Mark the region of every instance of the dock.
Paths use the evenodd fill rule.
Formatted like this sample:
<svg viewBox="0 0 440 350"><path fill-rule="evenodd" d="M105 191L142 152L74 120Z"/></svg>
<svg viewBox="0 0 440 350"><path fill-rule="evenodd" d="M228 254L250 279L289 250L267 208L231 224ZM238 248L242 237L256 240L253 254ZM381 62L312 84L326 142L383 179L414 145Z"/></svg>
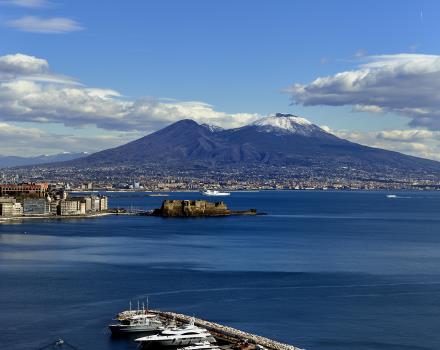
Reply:
<svg viewBox="0 0 440 350"><path fill-rule="evenodd" d="M205 328L220 342L232 345L233 348L240 349L250 349L248 350L257 349L262 350L266 349L271 350L305 350L292 345L286 344L267 338L249 333L227 326L222 325L193 317L182 314L171 312L155 310L149 310L149 312L157 314L159 318L161 318L167 321L173 320L178 323L183 324L188 323L193 319L195 325Z"/></svg>

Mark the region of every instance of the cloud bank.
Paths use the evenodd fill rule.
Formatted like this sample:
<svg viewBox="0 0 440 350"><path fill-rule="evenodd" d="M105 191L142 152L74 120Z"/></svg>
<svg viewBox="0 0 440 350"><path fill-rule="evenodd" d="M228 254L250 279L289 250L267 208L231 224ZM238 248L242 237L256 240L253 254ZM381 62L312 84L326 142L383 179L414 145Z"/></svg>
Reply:
<svg viewBox="0 0 440 350"><path fill-rule="evenodd" d="M291 95L295 103L307 106L325 105L330 106L352 106L355 111L382 113L390 112L399 114L410 118L410 125L414 127L422 127L434 130L440 130L440 56L434 55L410 54L397 54L395 55L383 55L367 57L355 70L341 72L332 76L320 77L307 84L295 84L287 90Z"/></svg>
<svg viewBox="0 0 440 350"><path fill-rule="evenodd" d="M21 54L0 56L0 120L14 122L59 123L71 127L83 127L92 125L102 129L130 131L151 131L181 119L190 118L202 123L212 124L224 127L234 127L243 125L259 118L259 114L241 113L231 114L217 111L210 105L202 102L194 101L179 101L149 97L138 99L126 99L117 91L110 89L104 89L84 86L73 79L50 72L49 63L43 59Z"/></svg>
<svg viewBox="0 0 440 350"><path fill-rule="evenodd" d="M83 30L83 27L77 22L69 18L61 17L56 17L46 18L35 16L25 16L20 18L8 21L6 23L7 26L23 31L37 33L56 34L72 32Z"/></svg>
<svg viewBox="0 0 440 350"><path fill-rule="evenodd" d="M1 4L11 5L16 6L28 8L36 8L45 7L49 5L49 2L46 0L1 0L0 3Z"/></svg>
<svg viewBox="0 0 440 350"><path fill-rule="evenodd" d="M54 154L64 152L83 152L81 151L94 152L100 150L117 146L142 136L135 133L126 133L122 132L116 133L110 133L106 135L82 136L72 134L58 133L51 133L37 128L20 126L8 123L0 122L0 155L9 155L34 156L44 154Z"/></svg>
<svg viewBox="0 0 440 350"><path fill-rule="evenodd" d="M327 126L322 126L323 129L341 138L345 139L368 146L391 150L419 157L440 161L440 131L432 131L420 129L406 130L366 131L333 130Z"/></svg>

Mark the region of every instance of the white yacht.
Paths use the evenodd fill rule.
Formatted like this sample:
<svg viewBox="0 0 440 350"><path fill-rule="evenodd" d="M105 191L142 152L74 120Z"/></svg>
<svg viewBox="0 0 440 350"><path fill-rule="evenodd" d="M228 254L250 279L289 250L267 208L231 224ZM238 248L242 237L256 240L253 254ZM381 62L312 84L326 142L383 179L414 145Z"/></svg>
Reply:
<svg viewBox="0 0 440 350"><path fill-rule="evenodd" d="M207 190L202 192L202 194L206 196L228 196L231 194L228 192L222 192L215 190Z"/></svg>
<svg viewBox="0 0 440 350"><path fill-rule="evenodd" d="M122 319L117 319L119 323L111 324L108 326L112 334L122 334L142 332L149 332L158 331L163 325L161 321L155 315L151 314L137 314L132 316L126 317Z"/></svg>
<svg viewBox="0 0 440 350"><path fill-rule="evenodd" d="M204 341L196 343L194 345L184 346L186 347L177 348L177 350L220 350L220 348L218 345L212 344L208 341Z"/></svg>
<svg viewBox="0 0 440 350"><path fill-rule="evenodd" d="M156 314L148 312L148 308L143 307L142 309L131 310L131 302L130 304L130 310L124 311L118 314L116 318L119 323L111 324L108 326L112 334L118 334L137 333L144 332L144 333L157 331L163 328L163 324L157 316Z"/></svg>
<svg viewBox="0 0 440 350"><path fill-rule="evenodd" d="M189 324L179 327L174 326L168 327L162 330L159 334L148 336L142 337L134 340L140 343L140 348L145 347L152 343L154 343L163 346L182 346L191 345L202 342L206 341L210 343L215 343L216 341L214 337L205 329L194 325L193 319Z"/></svg>

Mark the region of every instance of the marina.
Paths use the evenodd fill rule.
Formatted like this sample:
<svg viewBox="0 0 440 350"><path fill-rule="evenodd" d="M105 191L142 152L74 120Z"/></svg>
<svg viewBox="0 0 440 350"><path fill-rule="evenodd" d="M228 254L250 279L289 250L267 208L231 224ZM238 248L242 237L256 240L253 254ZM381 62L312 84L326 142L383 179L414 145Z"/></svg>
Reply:
<svg viewBox="0 0 440 350"><path fill-rule="evenodd" d="M151 312L156 314L164 320L168 321L173 320L179 324L192 324L198 327L202 327L211 333L217 342L229 345L235 349L241 349L245 348L250 350L254 349L283 350L303 350L300 348L292 345L286 344L270 339L257 335L248 333L235 328L204 320L192 317L187 315L171 312L155 310Z"/></svg>
<svg viewBox="0 0 440 350"><path fill-rule="evenodd" d="M303 350L297 347L243 331L227 326L178 313L166 311L154 310L147 310L144 306L140 310L138 305L138 310L127 310L119 313L116 319L121 323L108 325L113 335L119 335L139 332L140 333L153 333L150 335L144 336L134 339L138 343L141 350L151 346L172 347L179 347L179 350L215 350L219 349L276 350Z"/></svg>

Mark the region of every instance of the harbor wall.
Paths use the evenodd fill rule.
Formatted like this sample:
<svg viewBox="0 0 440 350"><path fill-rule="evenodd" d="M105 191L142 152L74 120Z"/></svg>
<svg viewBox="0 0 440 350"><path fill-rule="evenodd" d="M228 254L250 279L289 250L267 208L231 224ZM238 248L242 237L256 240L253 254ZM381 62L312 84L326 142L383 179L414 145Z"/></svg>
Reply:
<svg viewBox="0 0 440 350"><path fill-rule="evenodd" d="M245 332L228 326L226 326L181 314L172 312L160 311L151 311L155 313L160 317L170 320L173 319L181 323L189 323L193 318L195 325L205 328L213 334L218 339L235 344L254 344L256 348L260 349L265 348L271 350L304 350L292 345L286 344L264 337Z"/></svg>

